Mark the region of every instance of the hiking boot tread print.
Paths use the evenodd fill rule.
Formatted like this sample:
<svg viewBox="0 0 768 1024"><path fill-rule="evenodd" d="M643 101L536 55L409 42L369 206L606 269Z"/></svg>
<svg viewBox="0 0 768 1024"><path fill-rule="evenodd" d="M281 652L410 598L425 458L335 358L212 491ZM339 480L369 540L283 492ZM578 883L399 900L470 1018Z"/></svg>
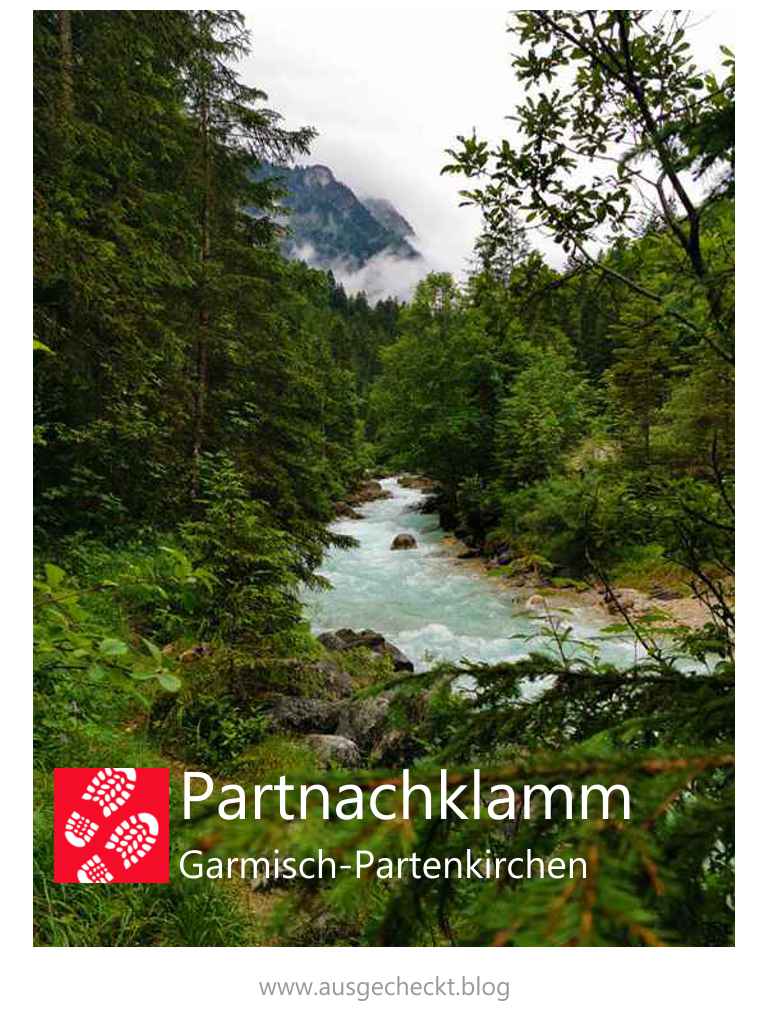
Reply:
<svg viewBox="0 0 768 1024"><path fill-rule="evenodd" d="M103 768L96 773L88 784L82 796L83 801L92 801L102 808L103 817L107 818L125 804L132 794L136 783L136 770L132 768Z"/></svg>
<svg viewBox="0 0 768 1024"><path fill-rule="evenodd" d="M80 848L86 846L93 838L100 826L89 818L82 815L76 811L72 811L65 825L65 837L71 845Z"/></svg>
<svg viewBox="0 0 768 1024"><path fill-rule="evenodd" d="M159 829L159 825L155 816L148 812L141 812L136 815L131 815L118 825L105 844L105 850L113 850L121 857L124 869L128 869L146 855L152 848L157 840Z"/></svg>
<svg viewBox="0 0 768 1024"><path fill-rule="evenodd" d="M84 862L77 873L77 881L81 883L109 883L113 881L114 877L103 862L99 855L96 854Z"/></svg>

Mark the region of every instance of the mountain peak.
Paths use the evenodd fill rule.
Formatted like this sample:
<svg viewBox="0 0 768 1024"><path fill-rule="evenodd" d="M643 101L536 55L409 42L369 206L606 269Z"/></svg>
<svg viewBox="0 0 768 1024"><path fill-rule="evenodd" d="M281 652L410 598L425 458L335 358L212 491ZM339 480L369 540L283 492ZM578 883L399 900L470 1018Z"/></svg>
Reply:
<svg viewBox="0 0 768 1024"><path fill-rule="evenodd" d="M336 181L332 171L326 165L313 165L302 169L303 171L305 183L309 186L324 187L328 186Z"/></svg>
<svg viewBox="0 0 768 1024"><path fill-rule="evenodd" d="M313 266L335 269L340 267L358 271L373 257L386 253L396 259L413 260L420 255L409 240L415 237L414 229L389 200L376 198L360 199L349 186L337 179L330 167L319 165L290 167L264 164L257 173L280 179L287 193L281 204L289 211L286 220L291 233L283 245L287 255L305 260Z"/></svg>

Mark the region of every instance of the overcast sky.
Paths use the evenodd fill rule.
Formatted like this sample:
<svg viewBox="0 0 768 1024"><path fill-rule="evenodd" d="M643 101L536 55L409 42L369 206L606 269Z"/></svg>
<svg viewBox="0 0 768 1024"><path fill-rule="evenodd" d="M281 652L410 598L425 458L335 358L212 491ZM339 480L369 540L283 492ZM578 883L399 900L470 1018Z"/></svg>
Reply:
<svg viewBox="0 0 768 1024"><path fill-rule="evenodd" d="M480 223L476 210L458 207L459 178L438 174L447 159L445 152L459 134L469 134L475 126L480 136L494 141L511 134L513 126L505 119L521 96L508 61L514 38L506 32L507 7L428 10L372 7L296 9L268 6L246 12L252 35L252 53L244 65L244 79L269 93L269 105L283 114L289 127L311 124L320 132L307 162L325 164L358 194L388 198L414 227L429 268L460 273L465 267ZM690 38L698 61L708 68L719 64L718 44L729 45L735 35L728 11L696 11Z"/></svg>

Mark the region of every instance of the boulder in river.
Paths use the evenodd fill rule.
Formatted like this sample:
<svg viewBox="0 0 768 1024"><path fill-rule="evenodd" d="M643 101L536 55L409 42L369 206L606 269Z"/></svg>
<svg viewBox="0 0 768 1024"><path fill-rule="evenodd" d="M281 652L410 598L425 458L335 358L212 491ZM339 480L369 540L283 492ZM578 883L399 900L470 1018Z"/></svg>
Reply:
<svg viewBox="0 0 768 1024"><path fill-rule="evenodd" d="M546 600L541 594L533 594L528 599L525 606L527 611L536 612L542 612L546 610Z"/></svg>
<svg viewBox="0 0 768 1024"><path fill-rule="evenodd" d="M347 504L353 506L377 500L380 500L391 497L391 492L385 490L377 480L370 479L362 482L352 494L347 498Z"/></svg>
<svg viewBox="0 0 768 1024"><path fill-rule="evenodd" d="M389 655L393 662L394 671L414 671L414 665L401 650L391 643L380 633L370 630L355 631L348 628L343 628L336 631L320 634L317 638L327 649L335 651L343 651L359 647L367 647L377 655Z"/></svg>
<svg viewBox="0 0 768 1024"><path fill-rule="evenodd" d="M305 737L305 741L314 751L323 765L327 767L338 765L345 767L354 767L360 764L361 758L359 749L354 741L344 736L320 734L310 734Z"/></svg>
<svg viewBox="0 0 768 1024"><path fill-rule="evenodd" d="M403 475L397 479L398 485L405 488L416 489L426 493L434 491L438 485L430 477L415 475Z"/></svg>
<svg viewBox="0 0 768 1024"><path fill-rule="evenodd" d="M336 501L334 504L334 513L339 518L347 518L357 520L363 519L365 517L360 513L351 505L345 501Z"/></svg>
<svg viewBox="0 0 768 1024"><path fill-rule="evenodd" d="M399 550L412 549L417 547L417 542L415 538L412 534L402 533L395 536L390 546L391 550Z"/></svg>
<svg viewBox="0 0 768 1024"><path fill-rule="evenodd" d="M422 514L440 514L441 508L439 497L433 494L427 494L418 504L418 511Z"/></svg>

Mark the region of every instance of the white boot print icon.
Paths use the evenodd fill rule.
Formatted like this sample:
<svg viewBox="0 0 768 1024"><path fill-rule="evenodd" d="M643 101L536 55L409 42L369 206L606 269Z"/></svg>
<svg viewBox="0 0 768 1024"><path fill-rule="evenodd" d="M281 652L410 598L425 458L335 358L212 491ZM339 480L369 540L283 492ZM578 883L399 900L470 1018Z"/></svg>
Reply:
<svg viewBox="0 0 768 1024"><path fill-rule="evenodd" d="M148 812L141 812L125 819L112 833L105 845L105 850L114 850L121 857L124 869L129 869L148 853L152 848L157 840L159 832L159 825L155 816Z"/></svg>
<svg viewBox="0 0 768 1024"><path fill-rule="evenodd" d="M72 846L79 847L85 847L93 838L95 834L99 829L99 825L76 811L72 811L65 825L65 837Z"/></svg>
<svg viewBox="0 0 768 1024"><path fill-rule="evenodd" d="M114 877L103 862L98 854L96 854L84 862L77 873L77 880L81 883L107 883L112 882Z"/></svg>
<svg viewBox="0 0 768 1024"><path fill-rule="evenodd" d="M82 800L94 802L101 807L104 818L108 817L126 803L134 791L137 776L136 769L130 768L103 768L96 773L88 784L85 791L82 795Z"/></svg>

